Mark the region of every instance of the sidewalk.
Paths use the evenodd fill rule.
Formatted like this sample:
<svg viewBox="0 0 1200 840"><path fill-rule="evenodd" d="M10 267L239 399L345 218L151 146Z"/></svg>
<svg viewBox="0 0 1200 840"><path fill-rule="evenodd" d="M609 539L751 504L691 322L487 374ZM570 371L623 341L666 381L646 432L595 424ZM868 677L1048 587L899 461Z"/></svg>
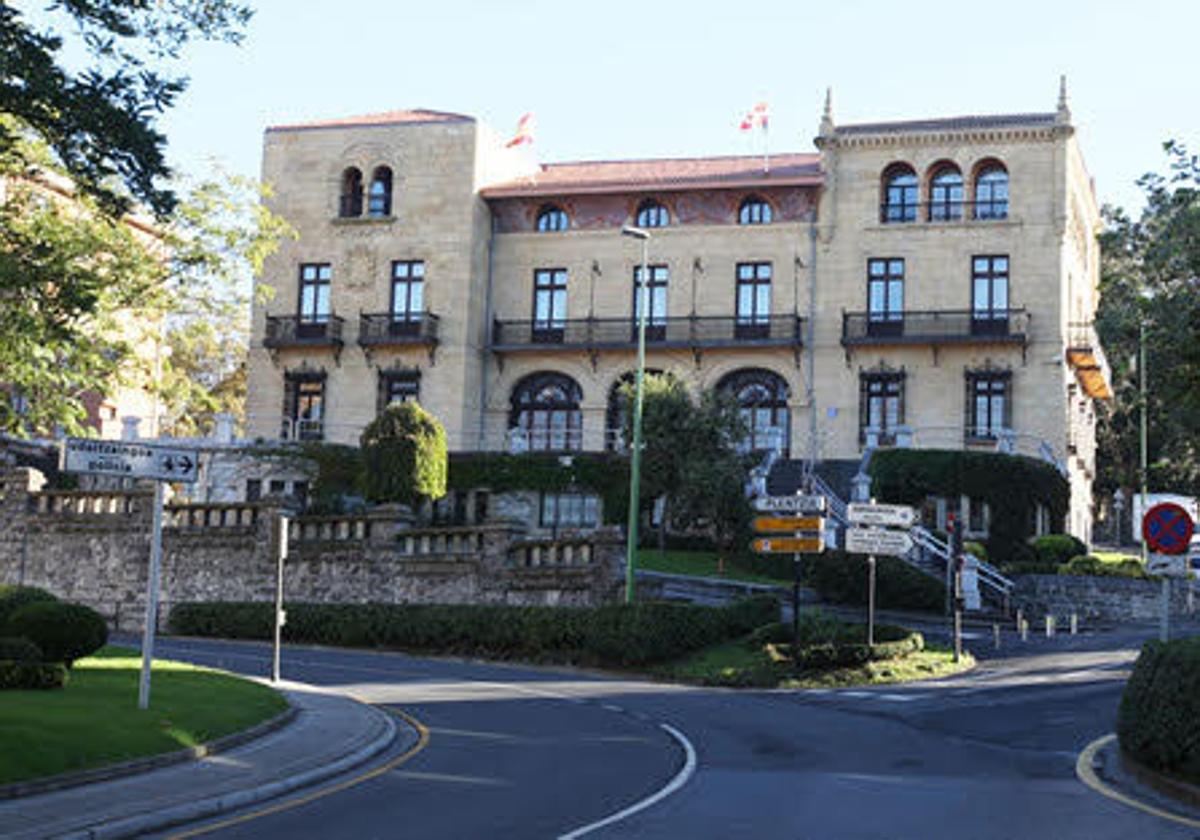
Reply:
<svg viewBox="0 0 1200 840"><path fill-rule="evenodd" d="M98 838L126 837L234 810L343 773L373 757L400 739L402 743L414 743L418 736L410 728L380 709L305 684L282 683L283 692L298 712L291 722L271 733L226 752L138 774L0 802L0 837L17 839L55 837Z"/></svg>

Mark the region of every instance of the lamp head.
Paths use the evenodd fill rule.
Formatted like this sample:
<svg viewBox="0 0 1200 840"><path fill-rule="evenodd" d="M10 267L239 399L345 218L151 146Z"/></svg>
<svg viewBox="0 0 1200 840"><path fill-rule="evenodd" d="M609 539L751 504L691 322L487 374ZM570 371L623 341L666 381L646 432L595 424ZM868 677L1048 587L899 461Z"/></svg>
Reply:
<svg viewBox="0 0 1200 840"><path fill-rule="evenodd" d="M621 235L639 239L644 241L649 239L651 235L648 230L627 224L622 226Z"/></svg>

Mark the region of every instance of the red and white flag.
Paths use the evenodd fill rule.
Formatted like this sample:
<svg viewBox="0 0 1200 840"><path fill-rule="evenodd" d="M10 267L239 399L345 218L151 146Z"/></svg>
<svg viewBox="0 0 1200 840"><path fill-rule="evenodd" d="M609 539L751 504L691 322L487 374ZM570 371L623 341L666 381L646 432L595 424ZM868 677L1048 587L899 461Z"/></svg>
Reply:
<svg viewBox="0 0 1200 840"><path fill-rule="evenodd" d="M534 113L530 112L523 115L518 121L514 136L506 143L506 148L511 148L523 145L532 145L534 141L534 136L536 125Z"/></svg>
<svg viewBox="0 0 1200 840"><path fill-rule="evenodd" d="M748 111L742 119L739 126L740 130L744 132L749 131L757 127L766 130L769 122L769 107L767 102L758 102Z"/></svg>

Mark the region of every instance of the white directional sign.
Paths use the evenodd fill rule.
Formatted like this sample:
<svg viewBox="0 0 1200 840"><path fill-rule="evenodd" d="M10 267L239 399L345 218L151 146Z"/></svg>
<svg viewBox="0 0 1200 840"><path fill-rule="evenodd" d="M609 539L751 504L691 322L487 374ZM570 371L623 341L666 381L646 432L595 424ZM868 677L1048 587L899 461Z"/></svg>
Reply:
<svg viewBox="0 0 1200 840"><path fill-rule="evenodd" d="M850 553L901 556L909 552L913 546L912 538L905 531L891 531L875 528L852 528L847 529L845 533L845 550Z"/></svg>
<svg viewBox="0 0 1200 840"><path fill-rule="evenodd" d="M755 498L755 510L763 512L798 512L815 514L824 512L826 508L826 497L819 495L794 495L792 496L761 497Z"/></svg>
<svg viewBox="0 0 1200 840"><path fill-rule="evenodd" d="M911 506L890 504L856 503L849 503L847 511L847 516L851 524L861 525L909 527L916 522L916 511Z"/></svg>
<svg viewBox="0 0 1200 840"><path fill-rule="evenodd" d="M1152 553L1149 557L1147 565L1147 572L1152 575L1167 577L1186 577L1189 570L1188 555L1171 555Z"/></svg>
<svg viewBox="0 0 1200 840"><path fill-rule="evenodd" d="M117 476L129 478L148 478L162 481L192 483L196 481L199 464L199 451L150 445L136 441L120 441L68 438L63 449L62 467L64 471Z"/></svg>

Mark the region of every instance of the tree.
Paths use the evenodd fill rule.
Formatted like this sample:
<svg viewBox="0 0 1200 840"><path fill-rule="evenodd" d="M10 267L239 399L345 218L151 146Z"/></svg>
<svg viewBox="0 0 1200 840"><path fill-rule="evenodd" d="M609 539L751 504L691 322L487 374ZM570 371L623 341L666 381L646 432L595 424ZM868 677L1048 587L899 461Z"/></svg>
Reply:
<svg viewBox="0 0 1200 840"><path fill-rule="evenodd" d="M216 177L195 187L178 207L170 224L155 226L134 217L115 218L103 212L89 195L75 192L70 181L54 171L52 155L43 145L22 139L18 156L0 159L0 181L6 185L0 211L0 341L0 431L15 434L47 432L57 426L72 434L83 431L85 394L107 392L118 382L155 391L168 415L167 429L180 433L203 430L216 410L237 409L243 388L247 301L253 276L290 227L263 207L260 188L248 179ZM175 352L168 356L155 350L164 337ZM35 161L40 167L30 175L26 162Z"/></svg>
<svg viewBox="0 0 1200 840"><path fill-rule="evenodd" d="M170 108L186 87L187 78L170 71L188 43L197 39L239 43L252 13L248 7L226 0L50 0L44 7L41 26L33 23L11 3L0 4L0 113L16 118L0 124L0 155L20 160L22 141L31 133L46 145L73 180L112 216L129 210L129 196L147 205L161 218L170 212L176 203L174 193L160 184L170 174L164 157L165 137L155 128L155 118ZM63 56L73 50L87 56L84 68L72 71ZM126 192L113 189L114 178Z"/></svg>
<svg viewBox="0 0 1200 840"><path fill-rule="evenodd" d="M445 430L439 421L413 401L391 404L363 430L360 438L365 468L364 484L366 497L377 502L397 502L413 505L426 498L435 500L445 495L447 486L448 460Z"/></svg>
<svg viewBox="0 0 1200 840"><path fill-rule="evenodd" d="M1136 366L1140 326L1145 330L1147 350L1147 392L1149 480L1152 488L1200 494L1200 162L1184 146L1171 141L1163 145L1168 159L1168 175L1148 174L1138 179L1148 203L1136 222L1119 209L1106 208L1107 229L1101 237L1102 259L1101 297L1096 326L1113 368L1114 400L1099 410L1097 488L1105 492L1139 486L1139 454L1140 374Z"/></svg>

